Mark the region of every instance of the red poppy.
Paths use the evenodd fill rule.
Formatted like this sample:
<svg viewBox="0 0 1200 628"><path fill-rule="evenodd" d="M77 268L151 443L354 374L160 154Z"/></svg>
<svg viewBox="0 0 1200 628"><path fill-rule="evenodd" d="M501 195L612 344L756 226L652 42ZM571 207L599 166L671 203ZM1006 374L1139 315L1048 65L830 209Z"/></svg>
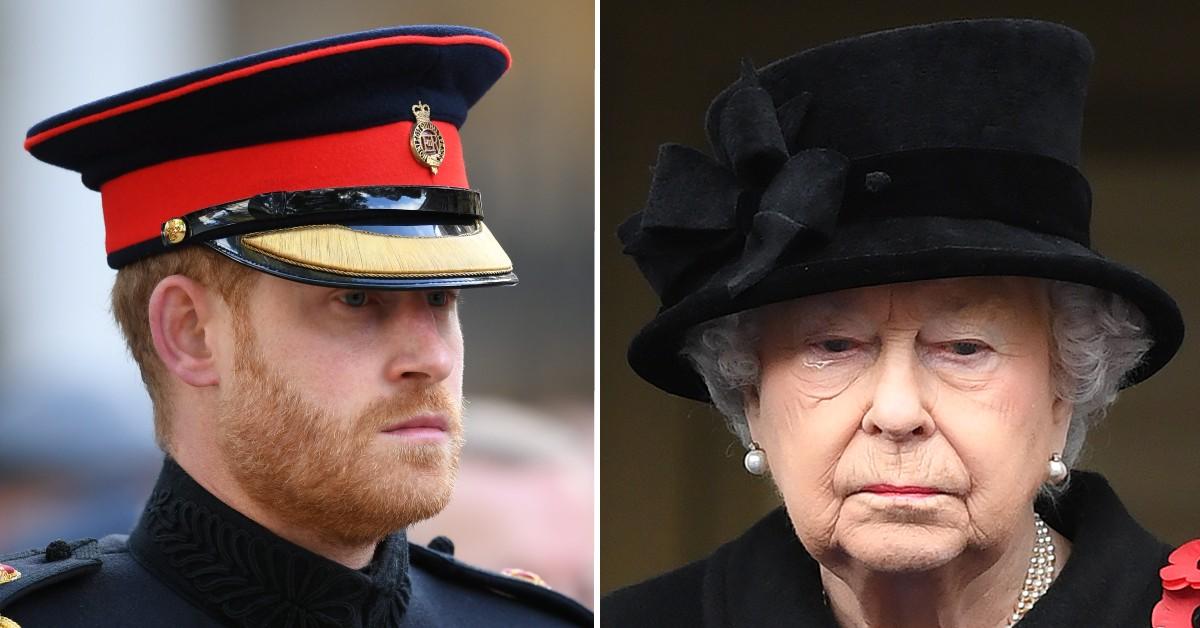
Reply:
<svg viewBox="0 0 1200 628"><path fill-rule="evenodd" d="M1163 598L1155 606L1152 613L1152 628L1192 628L1193 613L1200 607L1200 538L1184 544L1170 554L1168 564L1160 570L1164 591Z"/></svg>

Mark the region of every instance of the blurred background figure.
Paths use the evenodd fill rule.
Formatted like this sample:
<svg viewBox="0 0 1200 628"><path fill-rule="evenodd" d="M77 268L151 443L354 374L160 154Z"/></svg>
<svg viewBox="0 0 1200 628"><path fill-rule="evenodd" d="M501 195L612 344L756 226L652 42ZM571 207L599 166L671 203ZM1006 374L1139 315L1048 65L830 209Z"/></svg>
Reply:
<svg viewBox="0 0 1200 628"><path fill-rule="evenodd" d="M466 398L493 397L533 409L579 408L570 429L587 434L587 444L569 449L580 459L554 463L567 471L532 492L585 503L587 514L541 544L555 555L568 550L587 570L557 588L565 592L589 591L582 601L591 602L592 504L593 256L594 3L529 0L516 5L458 0L419 3L381 0L340 3L282 0L247 2L193 0L159 3L119 0L98 4L59 0L0 2L0 7L0 199L0 296L0 548L1 553L58 537L77 538L130 529L162 461L152 441L151 408L138 373L109 314L109 294L115 272L106 268L100 196L79 184L78 175L37 162L21 148L26 131L34 122L78 104L240 55L330 35L392 25L442 23L474 26L500 34L514 55L514 66L463 126L464 149L472 155L471 182L481 193L497 239L503 241L521 281L517 288L466 292L461 314L470 349L466 359ZM451 536L463 551L478 544L472 536L529 513L532 506L516 498L529 488L481 488L466 481L462 491L507 491L514 512L453 530ZM521 549L510 566L540 569Z"/></svg>
<svg viewBox="0 0 1200 628"><path fill-rule="evenodd" d="M435 517L410 528L409 539L425 545L436 536L446 536L454 542L456 557L469 563L496 571L514 567L538 574L552 588L592 608L594 585L591 552L593 534L592 463L593 440L590 405L547 412L499 399L471 399L463 414L466 439L453 498L447 508Z"/></svg>
<svg viewBox="0 0 1200 628"><path fill-rule="evenodd" d="M107 396L81 387L62 391L35 381L21 387L10 381L3 389L4 406L0 421L0 553L38 547L55 538L73 539L102 534L106 530L129 530L140 513L141 503L154 483L161 456L152 439L141 433L143 424L122 408L113 406ZM128 392L137 392L138 381L133 381Z"/></svg>

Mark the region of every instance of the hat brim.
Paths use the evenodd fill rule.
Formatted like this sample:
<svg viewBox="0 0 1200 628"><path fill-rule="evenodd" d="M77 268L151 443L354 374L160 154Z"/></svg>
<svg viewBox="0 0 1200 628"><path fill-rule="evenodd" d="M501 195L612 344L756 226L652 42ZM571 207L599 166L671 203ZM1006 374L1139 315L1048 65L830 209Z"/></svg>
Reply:
<svg viewBox="0 0 1200 628"><path fill-rule="evenodd" d="M753 287L732 298L721 275L713 278L706 286L660 312L632 341L628 354L629 363L640 376L662 390L705 402L709 397L703 382L680 352L687 332L699 323L771 303L853 288L935 279L978 276L1023 276L1084 284L1114 292L1132 302L1147 318L1154 344L1142 363L1126 377L1125 387L1148 378L1166 364L1177 351L1183 339L1184 326L1177 304L1166 292L1140 273L1114 262L1069 239L1036 233L995 221L932 217L906 217L839 226L836 237L823 247L797 252L780 261L776 268Z"/></svg>
<svg viewBox="0 0 1200 628"><path fill-rule="evenodd" d="M352 225L332 224L310 225L227 237L209 241L207 245L236 261L261 271L287 279L321 286L380 289L426 289L516 284L511 261L496 239L481 221L468 225Z"/></svg>

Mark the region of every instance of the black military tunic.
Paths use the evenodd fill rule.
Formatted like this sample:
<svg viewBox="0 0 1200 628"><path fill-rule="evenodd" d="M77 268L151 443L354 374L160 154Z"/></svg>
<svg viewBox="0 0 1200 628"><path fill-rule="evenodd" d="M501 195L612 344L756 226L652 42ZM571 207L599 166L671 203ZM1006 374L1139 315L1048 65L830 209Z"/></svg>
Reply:
<svg viewBox="0 0 1200 628"><path fill-rule="evenodd" d="M133 533L71 543L56 542L44 549L0 557L0 562L14 567L22 577L0 586L0 614L26 628L103 628L165 626L176 628L227 626L263 628L278 627L531 627L592 626L592 613L570 599L534 584L470 567L444 553L407 542L403 533L393 534L379 545L373 560L364 570L352 570L284 540L222 503L193 480L169 459Z"/></svg>

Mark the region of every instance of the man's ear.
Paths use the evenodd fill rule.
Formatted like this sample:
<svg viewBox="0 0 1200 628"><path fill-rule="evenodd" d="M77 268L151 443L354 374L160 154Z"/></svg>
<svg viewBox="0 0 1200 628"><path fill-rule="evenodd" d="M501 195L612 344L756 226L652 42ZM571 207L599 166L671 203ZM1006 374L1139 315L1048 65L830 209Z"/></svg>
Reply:
<svg viewBox="0 0 1200 628"><path fill-rule="evenodd" d="M167 370L183 382L195 387L213 386L219 383L219 376L211 347L212 338L207 332L213 318L210 296L205 286L183 275L171 275L161 280L156 286L149 300L149 323L155 350Z"/></svg>

